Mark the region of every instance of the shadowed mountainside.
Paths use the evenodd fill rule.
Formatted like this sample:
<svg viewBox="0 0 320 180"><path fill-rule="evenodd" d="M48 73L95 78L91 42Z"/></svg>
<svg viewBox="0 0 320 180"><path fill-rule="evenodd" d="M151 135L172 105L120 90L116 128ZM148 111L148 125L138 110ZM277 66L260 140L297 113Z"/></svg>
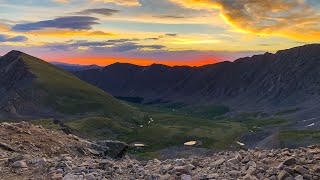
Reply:
<svg viewBox="0 0 320 180"><path fill-rule="evenodd" d="M130 97L139 97L144 98L145 103L157 100L176 102L183 102L193 104L225 104L235 109L252 110L266 110L296 106L307 107L315 106L320 100L319 91L320 93L320 44L312 44L285 50L281 50L274 54L268 53L251 57L241 58L233 62L226 62L198 67L172 67L156 64L149 66L140 66L129 64L124 64L116 63L100 69L86 70L73 73L81 79L99 87L115 96Z"/></svg>

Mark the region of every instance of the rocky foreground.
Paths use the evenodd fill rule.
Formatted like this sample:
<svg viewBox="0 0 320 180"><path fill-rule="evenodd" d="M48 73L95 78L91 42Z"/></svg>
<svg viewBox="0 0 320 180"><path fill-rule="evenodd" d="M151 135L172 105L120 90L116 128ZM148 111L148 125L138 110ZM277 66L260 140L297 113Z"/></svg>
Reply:
<svg viewBox="0 0 320 180"><path fill-rule="evenodd" d="M257 149L244 151L244 150L233 152L230 151L217 153L209 157L192 157L185 159L170 159L161 161L156 159L147 161L139 161L126 156L118 160L112 159L104 155L115 157L120 157L126 148L124 143L107 141L103 143L90 141L82 139L73 135L67 135L59 131L54 131L45 129L40 126L36 126L24 123L0 123L0 179L6 180L25 179L78 180L85 179L89 180L112 179L166 179L170 180L179 179L185 180L198 179L239 179L252 180L259 179L274 180L278 179L283 180L320 179L320 145L314 145L306 148L292 149L259 150Z"/></svg>

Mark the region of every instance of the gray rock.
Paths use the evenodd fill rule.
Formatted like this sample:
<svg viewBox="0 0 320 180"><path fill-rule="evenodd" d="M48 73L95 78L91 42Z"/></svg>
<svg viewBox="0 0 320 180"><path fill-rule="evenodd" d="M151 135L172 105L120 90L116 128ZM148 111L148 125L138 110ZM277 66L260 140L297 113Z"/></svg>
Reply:
<svg viewBox="0 0 320 180"><path fill-rule="evenodd" d="M24 159L24 156L21 154L14 154L7 160L10 162L14 162L19 161Z"/></svg>
<svg viewBox="0 0 320 180"><path fill-rule="evenodd" d="M28 168L27 163L24 161L18 161L14 162L11 166L13 168Z"/></svg>
<svg viewBox="0 0 320 180"><path fill-rule="evenodd" d="M309 170L308 170L305 168L299 165L297 165L296 167L295 165L294 171L298 172L298 173L303 175L308 174L310 174Z"/></svg>
<svg viewBox="0 0 320 180"><path fill-rule="evenodd" d="M47 162L47 159L45 158L36 158L29 160L28 163L31 164L42 164Z"/></svg>
<svg viewBox="0 0 320 180"><path fill-rule="evenodd" d="M216 179L220 176L219 175L218 173L213 173L208 175L207 175L206 179Z"/></svg>
<svg viewBox="0 0 320 180"><path fill-rule="evenodd" d="M288 166L291 166L296 164L297 162L296 158L292 157L291 157L287 159L281 164Z"/></svg>
<svg viewBox="0 0 320 180"><path fill-rule="evenodd" d="M99 167L102 169L106 169L110 167L113 167L114 166L113 162L112 162L108 160L103 160L99 162Z"/></svg>
<svg viewBox="0 0 320 180"><path fill-rule="evenodd" d="M84 179L89 180L97 180L97 178L92 174L86 174L84 177Z"/></svg>
<svg viewBox="0 0 320 180"><path fill-rule="evenodd" d="M177 166L181 166L185 165L185 161L182 159L176 159L175 162Z"/></svg>
<svg viewBox="0 0 320 180"><path fill-rule="evenodd" d="M238 176L242 173L239 171L231 170L233 171L226 172L232 177L240 177Z"/></svg>
<svg viewBox="0 0 320 180"><path fill-rule="evenodd" d="M109 157L117 159L118 158L122 158L125 154L127 150L129 147L129 145L123 142L117 141L106 140L104 141L98 141L97 143L100 147L102 151L102 155L105 156L109 156Z"/></svg>
<svg viewBox="0 0 320 180"><path fill-rule="evenodd" d="M248 174L242 178L244 179L242 180L258 180L256 177Z"/></svg>
<svg viewBox="0 0 320 180"><path fill-rule="evenodd" d="M296 180L303 180L304 179L302 175L299 175L294 178Z"/></svg>
<svg viewBox="0 0 320 180"><path fill-rule="evenodd" d="M69 174L65 175L62 179L63 180L83 180L84 179L83 175L78 175Z"/></svg>
<svg viewBox="0 0 320 180"><path fill-rule="evenodd" d="M61 180L63 178L63 174L61 173L56 173L52 174L50 179L53 180Z"/></svg>
<svg viewBox="0 0 320 180"><path fill-rule="evenodd" d="M320 175L320 166L319 165L315 165L313 168L315 173L319 173Z"/></svg>
<svg viewBox="0 0 320 180"><path fill-rule="evenodd" d="M11 151L12 152L16 150L11 146L3 142L0 142L0 148L7 151Z"/></svg>
<svg viewBox="0 0 320 180"><path fill-rule="evenodd" d="M189 176L190 172L190 171L188 167L186 166L176 166L178 167L174 167L173 170L176 174L181 174L179 175L184 174L188 174Z"/></svg>
<svg viewBox="0 0 320 180"><path fill-rule="evenodd" d="M248 155L244 157L241 162L244 163L248 163L250 160L250 156Z"/></svg>
<svg viewBox="0 0 320 180"><path fill-rule="evenodd" d="M240 162L239 159L235 157L235 158L230 159L227 161L228 163L237 164Z"/></svg>
<svg viewBox="0 0 320 180"><path fill-rule="evenodd" d="M278 174L278 178L277 176L278 180L283 180L289 177L291 177L291 176L287 171L283 170Z"/></svg>
<svg viewBox="0 0 320 180"><path fill-rule="evenodd" d="M221 158L212 163L213 166L219 166L225 162L225 159L223 158Z"/></svg>
<svg viewBox="0 0 320 180"><path fill-rule="evenodd" d="M160 172L163 174L164 174L173 169L173 166L169 164L167 165L165 165L160 168Z"/></svg>
<svg viewBox="0 0 320 180"><path fill-rule="evenodd" d="M181 180L192 180L192 177L190 175L184 174L182 175L181 176Z"/></svg>

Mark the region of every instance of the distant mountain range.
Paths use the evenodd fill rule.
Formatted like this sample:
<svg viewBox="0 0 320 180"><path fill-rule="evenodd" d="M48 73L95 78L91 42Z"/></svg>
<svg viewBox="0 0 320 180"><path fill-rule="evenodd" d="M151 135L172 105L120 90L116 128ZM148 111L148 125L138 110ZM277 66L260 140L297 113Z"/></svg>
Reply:
<svg viewBox="0 0 320 180"><path fill-rule="evenodd" d="M274 109L294 107L308 108L315 112L320 102L320 44L312 44L279 51L274 54L268 53L238 59L233 62L225 62L199 67L178 66L172 67L156 64L149 66L139 66L131 64L116 63L102 68L84 70L73 72L77 77L94 85L110 93L114 96L143 98L144 102L180 102L190 104L223 104L239 110L267 111Z"/></svg>
<svg viewBox="0 0 320 180"><path fill-rule="evenodd" d="M57 67L42 60L18 51L12 51L0 58L0 118L6 118L33 117L37 118L42 117L61 117L77 115L100 114L109 117L131 118L135 110L110 95L102 90L94 86L79 79L73 75Z"/></svg>
<svg viewBox="0 0 320 180"><path fill-rule="evenodd" d="M50 63L63 69L67 71L71 71L69 72L76 71L87 70L94 69L98 69L103 67L96 65L86 65L70 64L58 62L50 62Z"/></svg>

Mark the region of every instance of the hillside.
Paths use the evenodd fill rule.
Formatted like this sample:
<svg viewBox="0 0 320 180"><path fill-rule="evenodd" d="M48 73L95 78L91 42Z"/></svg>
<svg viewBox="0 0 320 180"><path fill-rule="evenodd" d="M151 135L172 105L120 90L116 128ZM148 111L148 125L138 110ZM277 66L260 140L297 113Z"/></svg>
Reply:
<svg viewBox="0 0 320 180"><path fill-rule="evenodd" d="M189 104L215 104L219 105L222 104L230 107L235 110L248 111L277 111L294 107L305 110L300 117L312 117L318 115L317 105L320 101L319 91L320 89L319 69L320 65L320 44L312 44L285 50L281 50L274 54L267 53L239 59L233 62L226 62L198 67L171 67L162 65L140 66L129 64L123 64L117 63L98 70L86 70L73 73L81 79L97 86L115 96L124 97L134 97L143 98L145 103L156 102L177 102Z"/></svg>
<svg viewBox="0 0 320 180"><path fill-rule="evenodd" d="M92 114L98 114L110 117L118 117L122 119L132 119L135 109L117 100L102 90L79 79L73 75L57 67L37 58L18 51L12 51L0 58L0 117L4 118L8 117L12 118L27 117L31 118L50 117L62 117L78 115L85 116Z"/></svg>
<svg viewBox="0 0 320 180"><path fill-rule="evenodd" d="M313 145L305 148L264 150L254 149L235 151L225 151L204 156L183 158L177 159L177 158L158 160L159 159L147 160L137 160L127 155L121 159L116 160L96 154L91 148L96 147L102 147L92 142L73 135L66 135L59 131L47 130L40 126L36 126L23 122L14 124L6 123L0 123L0 179L18 180L23 179L79 180L84 179L167 179L173 180L210 179L242 179L246 180L269 179L277 179L281 180L290 179L300 180L307 179L320 179L320 145ZM113 149L110 142L108 148ZM112 142L118 144L122 142Z"/></svg>

